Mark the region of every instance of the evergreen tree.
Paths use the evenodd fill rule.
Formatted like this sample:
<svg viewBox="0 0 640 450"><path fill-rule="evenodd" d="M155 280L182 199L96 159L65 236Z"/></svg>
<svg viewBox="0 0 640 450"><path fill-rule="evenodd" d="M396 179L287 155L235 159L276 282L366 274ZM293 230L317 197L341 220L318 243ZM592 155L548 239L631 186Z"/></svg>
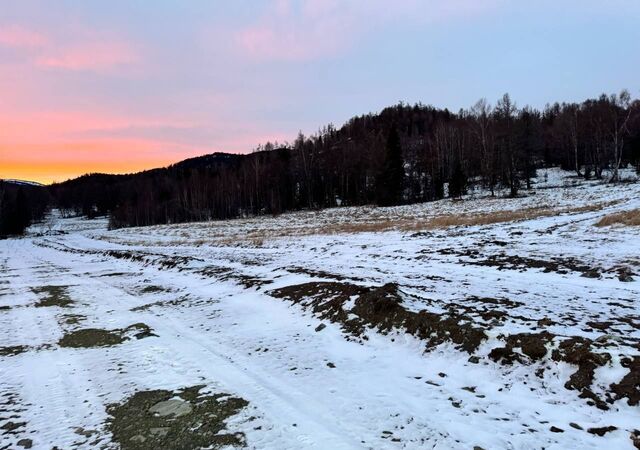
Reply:
<svg viewBox="0 0 640 450"><path fill-rule="evenodd" d="M452 198L459 198L463 195L467 193L467 177L464 171L460 162L458 161L455 166L451 176L449 180L449 196Z"/></svg>
<svg viewBox="0 0 640 450"><path fill-rule="evenodd" d="M432 200L438 200L444 198L444 182L443 179L445 178L438 173L433 177L432 186L433 193Z"/></svg>
<svg viewBox="0 0 640 450"><path fill-rule="evenodd" d="M10 189L6 189L3 194L1 201L2 208L0 211L0 236L17 235L24 234L25 229L31 224L31 212L29 200L24 190L21 188L16 192L12 193Z"/></svg>
<svg viewBox="0 0 640 450"><path fill-rule="evenodd" d="M402 200L404 173L404 166L400 141L396 126L394 124L391 128L387 139L385 159L381 169L376 180L376 200L378 205L383 206L389 206L401 204Z"/></svg>
<svg viewBox="0 0 640 450"><path fill-rule="evenodd" d="M26 228L30 225L31 221L31 212L30 203L28 197L25 192L23 188L19 188L16 198L15 211L16 221L15 234L23 234Z"/></svg>
<svg viewBox="0 0 640 450"><path fill-rule="evenodd" d="M11 197L8 189L2 189L0 192L3 195L0 199L0 237L4 237L9 234L10 223L10 219L13 213L13 201ZM0 188L4 188L1 185ZM0 180L0 184L2 183Z"/></svg>

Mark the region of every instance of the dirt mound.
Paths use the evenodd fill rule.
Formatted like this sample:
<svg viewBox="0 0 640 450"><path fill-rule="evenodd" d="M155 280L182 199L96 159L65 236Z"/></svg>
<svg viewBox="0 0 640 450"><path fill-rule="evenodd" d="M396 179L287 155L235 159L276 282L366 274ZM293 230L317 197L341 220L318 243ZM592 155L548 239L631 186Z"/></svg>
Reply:
<svg viewBox="0 0 640 450"><path fill-rule="evenodd" d="M562 361L579 366L578 370L571 375L569 379L565 384L566 389L580 391L580 397L587 399L589 404L594 405L600 409L604 410L608 409L606 403L599 398L590 388L593 382L595 373L595 369L610 362L611 358L608 353L595 353L591 350L593 342L589 339L581 337L573 337L560 342L558 349L554 350L551 357L555 361Z"/></svg>
<svg viewBox="0 0 640 450"><path fill-rule="evenodd" d="M625 398L629 399L627 401L630 406L636 406L640 404L640 357L636 356L632 359L628 358L623 359L621 362L623 366L629 369L629 372L622 379L619 383L615 383L611 385L611 389L615 396L615 400Z"/></svg>
<svg viewBox="0 0 640 450"><path fill-rule="evenodd" d="M426 342L427 350L441 344L449 342L455 344L457 349L473 354L487 337L484 327L480 326L469 316L451 310L446 313L435 313L424 310L418 312L407 309L403 300L408 295L401 292L397 284L390 283L377 287L360 286L345 282L312 282L282 288L268 292L272 296L289 300L310 310L321 319L340 324L348 335L366 339L365 329L374 329L383 334L396 330L402 330ZM625 360L624 364L630 371L619 383L611 385L610 391L604 399L591 390L597 368L611 363L610 353L593 351L598 347L602 347L602 343L582 337L561 338L547 331L536 333L521 333L498 337L505 344L491 350L487 358L503 364L528 364L543 360L568 363L578 367L565 384L565 389L578 391L581 398L586 399L588 404L604 410L609 408L608 404L626 397L630 405L638 405L640 401L640 357ZM500 300L480 299L480 303L499 304ZM507 307L519 306L518 302L507 302ZM551 321L539 320L542 327Z"/></svg>
<svg viewBox="0 0 640 450"><path fill-rule="evenodd" d="M506 346L494 348L489 354L489 358L497 362L501 362L505 364L512 364L515 362L523 362L522 354L526 355L530 360L534 361L539 360L545 357L547 353L547 346L554 338L553 334L545 332L539 333L523 333L511 335L505 338ZM515 349L521 349L520 353Z"/></svg>
<svg viewBox="0 0 640 450"><path fill-rule="evenodd" d="M274 297L281 298L291 301L296 304L301 304L305 309L309 309L316 315L322 319L340 323L345 326L350 331L356 334L361 334L361 330L358 332L358 326L349 319L347 311L342 306L353 297L358 296L366 292L366 288L348 283L340 282L310 282L297 285L293 285L278 289L269 291L268 294Z"/></svg>
<svg viewBox="0 0 640 450"><path fill-rule="evenodd" d="M154 265L158 266L162 269L173 269L179 267L183 267L194 261L198 261L203 262L203 260L198 258L174 255L170 256L140 251L114 250L106 250L108 251L101 252L106 256L118 259L129 260L129 261L141 263L146 266L149 265Z"/></svg>
<svg viewBox="0 0 640 450"><path fill-rule="evenodd" d="M274 297L283 298L308 308L322 319L340 323L345 331L352 335L362 336L367 327L386 333L394 329L403 330L427 342L429 347L435 346L446 342L456 343L459 348L472 354L486 337L482 328L473 325L469 317L457 314L438 314L425 311L416 312L406 309L403 305L403 296L400 292L397 284L390 283L379 287L364 287L342 282L314 282L290 286L268 292Z"/></svg>

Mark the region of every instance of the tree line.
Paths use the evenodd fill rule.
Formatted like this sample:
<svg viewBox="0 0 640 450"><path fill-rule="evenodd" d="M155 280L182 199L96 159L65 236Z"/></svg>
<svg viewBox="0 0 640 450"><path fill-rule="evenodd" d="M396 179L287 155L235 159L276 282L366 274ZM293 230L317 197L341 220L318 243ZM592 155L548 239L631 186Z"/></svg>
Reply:
<svg viewBox="0 0 640 450"><path fill-rule="evenodd" d="M537 168L558 166L586 179L600 179L614 183L620 180L620 169L633 165L640 174L640 102L624 90L619 94L605 95L579 103L554 103L540 110L526 106L520 109L507 93L492 105L484 98L469 108L454 112L421 104L409 105L401 103L376 113L354 117L340 128L328 125L309 137L300 133L293 142L282 145L267 143L246 156L218 153L184 161L169 167L125 176L89 175L48 188L57 206L67 213L80 213L90 216L109 214L112 228L231 218L262 214L275 214L300 209L369 204L392 205L429 201L464 195L470 185L480 185L493 195L519 196L522 189L531 189Z"/></svg>
<svg viewBox="0 0 640 450"><path fill-rule="evenodd" d="M0 238L4 238L12 235L21 235L32 222L43 218L50 200L47 190L43 187L39 186L0 181Z"/></svg>

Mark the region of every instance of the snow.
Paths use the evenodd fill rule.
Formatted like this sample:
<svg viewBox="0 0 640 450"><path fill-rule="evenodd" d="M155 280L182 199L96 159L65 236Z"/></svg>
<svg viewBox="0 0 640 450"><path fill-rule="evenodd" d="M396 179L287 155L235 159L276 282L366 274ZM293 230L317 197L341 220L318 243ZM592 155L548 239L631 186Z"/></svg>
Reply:
<svg viewBox="0 0 640 450"><path fill-rule="evenodd" d="M640 354L638 320L640 281L620 282L615 268L622 265L640 274L640 229L621 226L598 228L593 225L606 214L640 207L640 184L631 182L615 185L580 180L552 168L539 173L535 190L518 199L488 198L485 192L473 192L462 201L444 201L388 208L349 207L229 221L161 226L107 231L106 220L62 219L54 215L46 223L33 227L26 238L0 241L0 305L10 309L0 309L0 347L27 345L27 352L0 358L0 399L13 394L12 402L0 401L0 429L8 416L26 424L15 434L0 432L0 448L14 448L19 438L33 439L33 448L92 448L96 437L109 444L106 405L121 402L138 390L177 389L204 383L210 392L222 392L248 400L250 406L228 422L228 431L245 433L248 448L295 449L389 448L482 449L634 448L629 434L640 425L640 409L620 399L603 412L563 386L577 367L548 359L530 364L501 365L486 357L509 334L542 331L536 321L547 318L554 322L545 329L561 337L580 336L596 339L607 333L617 339L610 363L596 369L593 391L600 394L629 371L621 365L622 358ZM338 280L368 287L397 282L407 310L443 313L452 308L466 311L479 324L486 325L489 338L477 350L478 364L449 342L427 350L423 341L400 330L385 335L368 329L367 340L349 339L338 325L325 320L326 329L314 331L321 321L308 310L268 294L270 290L311 281ZM408 219L421 223L437 216L523 210L527 208L549 208L558 213L532 219L484 225L352 233L329 230L336 224L364 224L378 221ZM112 347L82 349L61 347L56 343L68 331L81 328L120 329L142 321L158 336L128 341ZM582 265L600 269L599 278L582 277L580 271L478 264L491 258L526 257L542 261L573 258ZM71 307L34 307L40 298L32 289L48 285L67 286ZM482 309L507 313L510 319L495 324L480 317ZM588 427L617 426L602 437L587 432ZM475 298L510 299L514 304L484 304ZM605 334L587 322L615 322ZM63 315L86 316L78 325L66 324ZM129 252L141 258L117 258L107 251ZM78 434L77 427L98 432L89 440ZM267 282L243 285L242 277ZM542 366L548 368L540 378L534 374ZM351 311L354 297L343 306ZM549 431L553 425L564 433Z"/></svg>

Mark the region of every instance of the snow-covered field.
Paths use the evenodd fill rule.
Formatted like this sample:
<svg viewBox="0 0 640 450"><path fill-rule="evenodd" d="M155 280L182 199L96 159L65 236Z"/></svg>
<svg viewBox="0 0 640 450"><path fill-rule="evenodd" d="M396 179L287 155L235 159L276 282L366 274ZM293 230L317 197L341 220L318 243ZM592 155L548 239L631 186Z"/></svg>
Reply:
<svg viewBox="0 0 640 450"><path fill-rule="evenodd" d="M182 448L165 445L184 417L192 422L174 441L185 445L184 433L201 433L212 412L198 416L198 400L217 393L247 402L226 417L219 433L251 448L640 449L640 227L594 225L603 215L640 208L640 183L583 182L557 170L540 171L535 190L518 199L488 198L480 192L459 200L391 208L342 208L280 216L107 231L105 220L59 219L32 228L27 238L0 241L0 448ZM127 403L136 392L166 390L178 405L190 402L186 415L168 415L164 425L147 428L135 424L137 415L122 419L113 405ZM202 386L200 399L185 400L179 389ZM438 219L463 217L467 226L444 226ZM215 449L231 442L210 440ZM158 417L145 408L138 416Z"/></svg>

